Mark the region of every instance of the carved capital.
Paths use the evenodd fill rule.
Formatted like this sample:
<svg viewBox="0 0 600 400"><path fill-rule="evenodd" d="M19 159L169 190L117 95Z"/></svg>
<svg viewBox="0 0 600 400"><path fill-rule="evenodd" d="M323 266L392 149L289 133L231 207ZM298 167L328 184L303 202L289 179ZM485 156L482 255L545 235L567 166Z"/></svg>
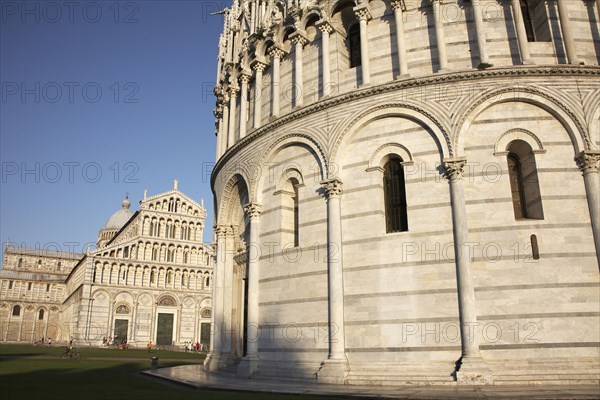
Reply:
<svg viewBox="0 0 600 400"><path fill-rule="evenodd" d="M223 238L226 236L227 230L227 226L225 225L217 225L214 227L214 231L218 238Z"/></svg>
<svg viewBox="0 0 600 400"><path fill-rule="evenodd" d="M244 206L244 210L247 216L252 220L252 219L256 219L260 216L261 212L261 205L259 204L253 203L249 203Z"/></svg>
<svg viewBox="0 0 600 400"><path fill-rule="evenodd" d="M359 20L360 21L368 21L372 19L372 14L371 14L367 4L363 4L354 8L353 10L356 16Z"/></svg>
<svg viewBox="0 0 600 400"><path fill-rule="evenodd" d="M327 198L337 197L341 196L342 192L343 182L338 178L331 178L320 183L326 193Z"/></svg>
<svg viewBox="0 0 600 400"><path fill-rule="evenodd" d="M249 82L251 78L251 72L247 70L243 70L240 72L239 79L242 85L247 85Z"/></svg>
<svg viewBox="0 0 600 400"><path fill-rule="evenodd" d="M599 168L598 164L600 160L600 151L586 150L580 153L575 159L577 165L584 175L590 173L599 173Z"/></svg>
<svg viewBox="0 0 600 400"><path fill-rule="evenodd" d="M285 50L275 45L276 46L272 46L269 50L269 54L274 60L275 58L279 59L283 58L286 54Z"/></svg>
<svg viewBox="0 0 600 400"><path fill-rule="evenodd" d="M444 160L444 177L451 181L456 181L462 179L464 171L465 165L466 167L467 162L466 158L449 158Z"/></svg>
<svg viewBox="0 0 600 400"><path fill-rule="evenodd" d="M267 65L266 63L260 60L256 59L254 59L251 64L251 66L254 71L258 71L262 72L266 69Z"/></svg>
<svg viewBox="0 0 600 400"><path fill-rule="evenodd" d="M300 30L297 30L297 31L290 35L290 39L294 45L298 45L299 44L303 47L307 44L309 43L309 39L307 37L305 32Z"/></svg>
<svg viewBox="0 0 600 400"><path fill-rule="evenodd" d="M323 33L328 33L330 34L335 31L334 27L328 19L322 19L318 21L317 22L315 26Z"/></svg>
<svg viewBox="0 0 600 400"><path fill-rule="evenodd" d="M405 0L392 0L391 3L392 9L396 10L399 9L402 11L406 11L406 9Z"/></svg>
<svg viewBox="0 0 600 400"><path fill-rule="evenodd" d="M229 87L229 92L230 96L232 99L236 97L238 92L239 92L240 88L236 85L233 85Z"/></svg>

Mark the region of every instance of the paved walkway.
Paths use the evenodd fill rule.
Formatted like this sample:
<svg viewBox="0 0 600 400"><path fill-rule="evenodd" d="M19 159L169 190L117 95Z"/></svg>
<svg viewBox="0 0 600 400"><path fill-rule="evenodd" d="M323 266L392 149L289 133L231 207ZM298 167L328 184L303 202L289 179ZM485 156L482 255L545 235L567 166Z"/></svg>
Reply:
<svg viewBox="0 0 600 400"><path fill-rule="evenodd" d="M317 396L331 396L347 398L408 399L600 399L600 386L595 385L567 386L444 386L439 387L433 386L418 387L414 386L356 386L287 382L271 380L251 380L239 378L232 374L217 372L207 374L202 366L188 365L169 368L163 368L143 372L148 375L197 388L235 391L294 394Z"/></svg>

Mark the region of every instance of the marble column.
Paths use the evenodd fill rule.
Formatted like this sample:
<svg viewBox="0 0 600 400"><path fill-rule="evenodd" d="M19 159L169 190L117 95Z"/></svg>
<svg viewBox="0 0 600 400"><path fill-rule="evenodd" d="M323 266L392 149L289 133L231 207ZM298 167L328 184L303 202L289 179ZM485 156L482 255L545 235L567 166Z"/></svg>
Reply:
<svg viewBox="0 0 600 400"><path fill-rule="evenodd" d="M477 40L478 46L480 63L489 63L489 59L487 51L486 36L484 30L484 24L482 12L480 2L480 0L471 0L472 8Z"/></svg>
<svg viewBox="0 0 600 400"><path fill-rule="evenodd" d="M514 23L521 55L522 64L533 64L531 58L528 40L523 17L521 10L520 0L511 0L511 3Z"/></svg>
<svg viewBox="0 0 600 400"><path fill-rule="evenodd" d="M434 25L436 34L436 43L438 55L439 63L439 72L444 72L448 70L448 63L446 47L446 41L444 27L444 16L440 9L440 0L429 0L433 10Z"/></svg>
<svg viewBox="0 0 600 400"><path fill-rule="evenodd" d="M398 78L408 76L408 68L407 57L404 28L403 13L405 5L403 0L392 0L391 5L394 11L397 47L398 60L400 71Z"/></svg>
<svg viewBox="0 0 600 400"><path fill-rule="evenodd" d="M571 23L569 18L567 2L564 0L557 0L560 23L562 35L568 59L568 64L578 65L579 62L576 49L575 42L572 31Z"/></svg>
<svg viewBox="0 0 600 400"><path fill-rule="evenodd" d="M322 90L321 92L323 97L327 97L331 95L331 78L330 55L330 34L335 31L329 21L325 20L321 20L316 25L321 32L322 43L321 44L321 59L322 81Z"/></svg>
<svg viewBox="0 0 600 400"><path fill-rule="evenodd" d="M600 162L600 151L595 151L587 150L582 152L577 156L576 161L583 174L587 197L588 205L591 221L597 258L600 267L600 196L599 192L600 184L600 175L598 163Z"/></svg>
<svg viewBox="0 0 600 400"><path fill-rule="evenodd" d="M291 40L295 47L295 60L294 75L295 83L294 81L295 92L294 96L295 100L295 107L302 107L303 105L304 94L303 75L303 49L305 45L309 42L304 32L296 31L290 37Z"/></svg>
<svg viewBox="0 0 600 400"><path fill-rule="evenodd" d="M222 127L223 107L221 103L221 98L217 102L217 106L214 111L214 114L216 118L215 122L217 134L216 157L217 162L224 152L223 149L223 143L224 139L223 136Z"/></svg>
<svg viewBox="0 0 600 400"><path fill-rule="evenodd" d="M223 299L224 277L225 264L226 242L226 227L222 225L217 225L214 230L217 237L217 251L216 264L214 270L213 293L211 323L212 321L212 334L210 338L210 350L204 363L210 371L217 370L221 355L223 338L222 334L223 328Z"/></svg>
<svg viewBox="0 0 600 400"><path fill-rule="evenodd" d="M227 147L229 148L233 146L236 142L237 137L236 132L236 124L237 102L237 94L239 91L239 87L232 84L229 88L230 101L229 112L229 123L228 134Z"/></svg>
<svg viewBox="0 0 600 400"><path fill-rule="evenodd" d="M240 108L239 131L239 139L243 139L246 135L247 130L248 96L248 85L250 78L250 73L247 71L242 71L240 75L241 90L240 91Z"/></svg>
<svg viewBox="0 0 600 400"><path fill-rule="evenodd" d="M328 359L324 361L324 365L318 374L318 381L326 383L343 383L348 371L348 363L345 351L344 295L343 272L343 260L341 214L342 181L336 177L322 182L321 185L325 193L327 202L327 245L328 278L329 348Z"/></svg>
<svg viewBox="0 0 600 400"><path fill-rule="evenodd" d="M225 92L223 95L223 109L221 121L222 141L222 146L223 150L221 153L222 156L226 152L229 147L229 131L230 129L229 124L230 120L229 103L230 99L229 98L229 94Z"/></svg>
<svg viewBox="0 0 600 400"><path fill-rule="evenodd" d="M362 85L365 86L370 85L371 81L370 76L369 51L368 34L368 22L372 17L367 4L362 4L354 8L355 15L359 19L360 29L361 55L362 81Z"/></svg>
<svg viewBox="0 0 600 400"><path fill-rule="evenodd" d="M237 371L239 376L249 377L254 373L258 364L259 355L258 351L259 325L259 281L260 275L259 256L259 221L261 210L261 206L254 203L250 203L244 206L244 210L250 221L250 238L248 246L248 276L247 309L247 318L246 322L247 330L247 353L240 364Z"/></svg>
<svg viewBox="0 0 600 400"><path fill-rule="evenodd" d="M462 364L457 374L457 381L462 382L485 383L490 382L491 376L480 355L479 344L477 333L478 327L474 286L471 276L471 254L468 246L469 240L466 206L463 183L463 173L467 162L465 158L449 158L444 160L445 176L449 181L453 230L456 271L462 354L461 360Z"/></svg>
<svg viewBox="0 0 600 400"><path fill-rule="evenodd" d="M254 129L258 129L261 125L262 121L262 92L263 76L263 72L266 67L266 64L260 61L256 60L252 63L252 67L255 71L255 79L254 102L254 121L253 125Z"/></svg>
<svg viewBox="0 0 600 400"><path fill-rule="evenodd" d="M271 116L275 118L279 116L280 110L280 65L281 59L285 53L282 49L274 45L269 51L272 61L272 96L271 101L272 109Z"/></svg>
<svg viewBox="0 0 600 400"><path fill-rule="evenodd" d="M225 247L225 255L223 290L223 305L222 309L223 319L223 328L222 332L223 336L222 345L222 353L231 353L232 349L232 343L234 338L236 325L232 319L233 299L233 292L234 246L234 230L232 226L227 226L226 230ZM222 360L223 362L227 360Z"/></svg>

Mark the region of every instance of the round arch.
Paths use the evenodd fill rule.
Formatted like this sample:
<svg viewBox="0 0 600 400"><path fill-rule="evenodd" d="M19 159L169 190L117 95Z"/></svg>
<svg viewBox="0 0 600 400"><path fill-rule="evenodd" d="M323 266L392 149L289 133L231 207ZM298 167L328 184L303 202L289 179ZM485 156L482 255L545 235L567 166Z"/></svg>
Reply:
<svg viewBox="0 0 600 400"><path fill-rule="evenodd" d="M509 87L498 90L494 90L482 96L480 100L472 105L469 109L464 112L457 125L456 134L453 140L453 146L458 156L464 153L464 141L473 121L483 112L494 105L505 103L520 102L531 104L538 107L547 112L557 119L566 130L573 144L574 154L576 155L585 148L590 148L590 141L580 120L562 103L548 94L532 88L522 89L512 87Z"/></svg>
<svg viewBox="0 0 600 400"><path fill-rule="evenodd" d="M315 156L320 177L320 180L325 180L328 175L328 159L324 151L324 147L313 136L301 133L292 133L279 138L268 146L259 158L258 166L262 167L273 158L277 153L286 148L292 146L300 146L305 148ZM262 187L265 181L263 168L257 168L250 188L251 198L256 199L256 202L260 203L262 199Z"/></svg>
<svg viewBox="0 0 600 400"><path fill-rule="evenodd" d="M345 147L348 143L350 138L369 124L377 120L390 117L404 118L415 122L428 131L435 143L440 153L440 161L453 155L452 144L449 133L437 118L431 114L417 107L406 104L384 104L370 108L362 113L345 125L338 137L336 138L331 158L332 162L341 165L341 157L343 156Z"/></svg>
<svg viewBox="0 0 600 400"><path fill-rule="evenodd" d="M242 173L238 172L228 179L227 183L224 188L219 202L218 211L216 218L216 225L221 225L231 223L232 217L230 212L234 206L236 201L243 203L251 201L250 192L249 190L248 179L243 176ZM245 195L247 198L245 202L241 197ZM236 198L239 196L233 196L237 192L241 198Z"/></svg>

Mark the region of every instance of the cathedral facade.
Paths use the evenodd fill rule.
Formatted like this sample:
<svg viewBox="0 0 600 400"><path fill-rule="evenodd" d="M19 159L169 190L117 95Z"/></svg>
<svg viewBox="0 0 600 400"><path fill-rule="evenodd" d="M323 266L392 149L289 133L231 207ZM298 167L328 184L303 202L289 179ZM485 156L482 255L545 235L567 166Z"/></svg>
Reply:
<svg viewBox="0 0 600 400"><path fill-rule="evenodd" d="M206 366L212 370L236 368L238 375L252 378L266 376L348 384L579 383L599 382L600 331L599 294L600 227L599 197L600 123L600 21L598 0L236 0L224 12L225 26L219 42L216 119L217 159L211 182L215 197L217 247L213 311L215 332Z"/></svg>
<svg viewBox="0 0 600 400"><path fill-rule="evenodd" d="M126 198L99 232L96 250L82 254L6 246L0 280L0 340L12 342L35 342L40 340L62 342L73 339L80 344L96 345L106 342L143 347L149 342L161 346L180 346L187 342L199 342L208 347L211 335L213 248L203 243L203 235L206 213L204 206L179 191L176 183L171 191L149 197L145 193L137 212L130 210L130 201Z"/></svg>

